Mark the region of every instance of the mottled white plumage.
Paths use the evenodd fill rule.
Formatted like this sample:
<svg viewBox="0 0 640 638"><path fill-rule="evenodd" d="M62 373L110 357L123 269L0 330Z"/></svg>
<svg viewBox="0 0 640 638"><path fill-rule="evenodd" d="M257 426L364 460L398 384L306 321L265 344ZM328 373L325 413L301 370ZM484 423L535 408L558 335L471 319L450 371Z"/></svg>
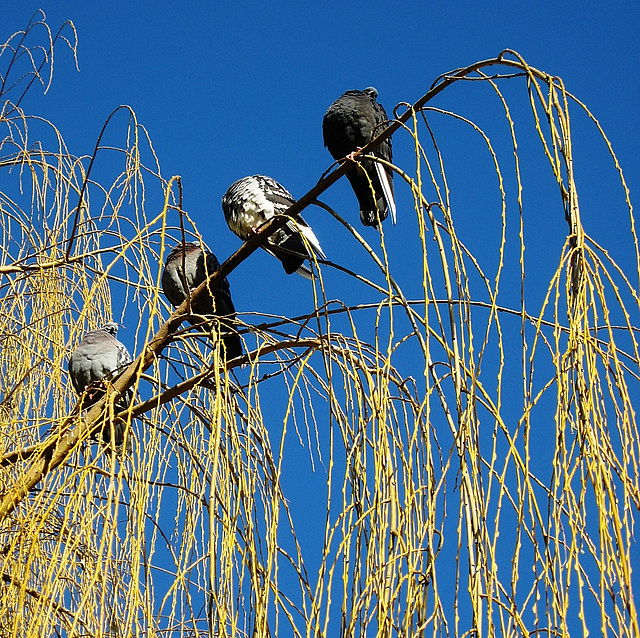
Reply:
<svg viewBox="0 0 640 638"><path fill-rule="evenodd" d="M222 208L229 228L244 241L262 225L278 214L283 214L295 201L292 195L280 184L268 176L256 175L240 179L231 185L222 199ZM280 229L272 234L263 248L280 260L287 274L297 272L306 277L311 276L311 271L303 262L311 257L302 237L306 239L314 252L321 258L326 257L315 234L311 228L300 215L296 215Z"/></svg>

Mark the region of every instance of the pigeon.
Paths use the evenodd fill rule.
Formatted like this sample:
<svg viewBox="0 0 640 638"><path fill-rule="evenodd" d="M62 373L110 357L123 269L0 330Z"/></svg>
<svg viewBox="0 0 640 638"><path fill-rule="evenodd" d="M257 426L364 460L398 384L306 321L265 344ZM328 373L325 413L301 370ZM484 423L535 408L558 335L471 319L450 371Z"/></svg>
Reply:
<svg viewBox="0 0 640 638"><path fill-rule="evenodd" d="M263 175L255 175L240 179L232 184L222 198L222 208L229 228L244 241L263 224L278 214L283 214L295 201L292 195L280 184L271 178ZM263 248L282 262L282 266L287 274L297 273L309 279L313 276L310 268L303 262L307 259L311 259L311 255L303 239L303 235L314 252L321 258L326 258L318 240L311 228L300 215L294 215L292 219L270 236Z"/></svg>
<svg viewBox="0 0 640 638"><path fill-rule="evenodd" d="M323 118L323 134L324 144L334 159L339 160L364 147L385 128L388 120L385 110L376 100L378 93L374 87L368 87L362 91L350 89L331 104ZM391 213L392 222L396 224L396 209L393 185L393 171L379 163L372 160L362 159L346 173L360 205L360 219L365 226L376 226ZM370 153L388 162L392 162L392 144L390 136Z"/></svg>
<svg viewBox="0 0 640 638"><path fill-rule="evenodd" d="M87 387L103 379L112 378L114 374L121 371L132 362L132 358L125 346L117 338L118 324L109 322L100 328L89 332L84 336L69 358L68 366L71 382L78 395L83 395ZM118 411L126 410L132 401L132 391L130 390L116 400L116 407ZM119 445L123 443L124 425L114 423L115 444ZM86 408L94 404L103 395L99 392L95 397L90 391L82 404ZM108 444L111 434L111 427L105 427L103 431L103 440Z"/></svg>
<svg viewBox="0 0 640 638"><path fill-rule="evenodd" d="M221 266L214 253L204 251L198 242L187 242L175 246L168 254L162 276L162 285L165 296L174 307L181 305L186 298L185 283L189 294ZM230 325L235 317L235 309L231 297L229 284L226 277L212 289L205 291L191 307L191 313L209 318L214 317L227 318L221 322L223 326L223 343L228 361L243 355L242 341L237 333L231 331ZM200 323L191 319L192 323Z"/></svg>

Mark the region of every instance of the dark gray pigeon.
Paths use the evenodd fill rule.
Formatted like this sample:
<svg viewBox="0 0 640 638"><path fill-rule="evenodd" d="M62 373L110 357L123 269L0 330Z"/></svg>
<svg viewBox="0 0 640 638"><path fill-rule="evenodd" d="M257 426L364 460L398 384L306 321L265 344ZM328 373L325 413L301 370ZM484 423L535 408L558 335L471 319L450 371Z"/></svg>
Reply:
<svg viewBox="0 0 640 638"><path fill-rule="evenodd" d="M162 285L165 296L174 307L181 305L186 298L185 283L189 294L219 268L220 264L214 254L210 252L204 252L199 243L187 242L188 243L175 245L167 257L162 277ZM212 290L208 290L191 306L192 315L200 315L207 318L216 317L220 318L223 329L223 343L228 361L243 355L242 343L239 335L234 332L231 326L236 315L228 281L225 277ZM191 324L199 322L190 319Z"/></svg>
<svg viewBox="0 0 640 638"><path fill-rule="evenodd" d="M383 130L388 119L384 107L376 101L378 93L374 87L367 87L364 91L352 90L346 92L330 105L323 119L323 135L324 143L335 160L339 160L367 145L376 136ZM359 202L361 222L366 226L376 226L391 213L392 222L396 224L396 209L393 185L393 171L372 160L360 160L358 166L353 166L346 174ZM370 153L387 161L392 162L392 144L390 136Z"/></svg>
<svg viewBox="0 0 640 638"><path fill-rule="evenodd" d="M70 357L68 367L71 381L78 395L82 395L88 387L101 380L112 378L132 362L131 356L124 345L117 338L118 324L109 322L100 328L87 333L72 353ZM128 408L132 398L132 392L130 390L116 401L116 408L119 412ZM83 401L83 407L88 408L100 398L103 394L89 392ZM115 444L120 445L123 440L123 424L115 424ZM103 438L106 443L110 441L110 428L106 428L103 432Z"/></svg>
<svg viewBox="0 0 640 638"><path fill-rule="evenodd" d="M222 198L222 208L229 228L244 241L262 225L276 215L284 213L295 201L292 195L280 184L271 178L263 175L255 175L240 179L232 184ZM262 246L268 252L280 260L286 273L291 274L295 272L307 278L311 278L311 271L303 262L312 258L302 238L304 236L315 253L321 258L326 258L318 240L311 228L300 215L295 215L292 219L268 238L267 244Z"/></svg>

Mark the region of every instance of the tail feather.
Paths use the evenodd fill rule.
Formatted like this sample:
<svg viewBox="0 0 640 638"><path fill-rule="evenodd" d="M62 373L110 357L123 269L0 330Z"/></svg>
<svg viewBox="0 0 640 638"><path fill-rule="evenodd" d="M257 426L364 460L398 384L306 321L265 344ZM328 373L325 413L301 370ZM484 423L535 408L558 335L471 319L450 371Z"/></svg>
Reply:
<svg viewBox="0 0 640 638"><path fill-rule="evenodd" d="M304 259L300 256L272 247L267 248L263 244L262 248L280 261L284 269L287 274L293 274L294 272L310 280L313 279L312 270L304 263Z"/></svg>
<svg viewBox="0 0 640 638"><path fill-rule="evenodd" d="M312 229L302 218L298 218L295 223L291 222L287 222L287 226L295 233L299 232L304 235L314 252L322 259L327 259L321 247L318 239Z"/></svg>
<svg viewBox="0 0 640 638"><path fill-rule="evenodd" d="M390 212L392 223L395 225L397 221L397 214L393 189L389 180L388 175L384 166L378 162L375 162L376 171L380 181L385 199Z"/></svg>
<svg viewBox="0 0 640 638"><path fill-rule="evenodd" d="M311 280L313 280L313 274L311 270L306 264L302 264L295 272L300 275L306 279Z"/></svg>
<svg viewBox="0 0 640 638"><path fill-rule="evenodd" d="M243 351L242 342L238 334L227 332L222 337L227 359L229 361L239 357L243 355Z"/></svg>

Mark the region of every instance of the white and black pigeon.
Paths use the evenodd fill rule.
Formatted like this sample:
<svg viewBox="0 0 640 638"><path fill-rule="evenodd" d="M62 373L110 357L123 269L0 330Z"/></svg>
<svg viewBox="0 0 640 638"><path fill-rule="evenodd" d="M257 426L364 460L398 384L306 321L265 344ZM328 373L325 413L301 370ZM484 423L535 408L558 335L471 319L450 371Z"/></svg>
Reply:
<svg viewBox="0 0 640 638"><path fill-rule="evenodd" d="M186 298L185 283L188 295L221 266L214 253L204 251L198 242L187 242L175 246L168 254L162 276L162 285L165 296L174 307L180 306ZM230 327L235 318L235 309L231 296L228 280L224 278L211 289L205 291L191 307L191 313L208 318L216 317L221 320L223 339L227 360L235 359L243 354L242 342L238 334ZM189 319L192 324L199 322Z"/></svg>
<svg viewBox="0 0 640 638"><path fill-rule="evenodd" d="M270 177L259 175L255 175L240 179L232 184L222 198L222 208L229 228L239 237L244 240L257 231L259 227L276 215L284 213L295 201L292 195L280 184ZM307 278L311 278L311 271L304 261L312 258L302 237L304 236L314 252L321 258L326 258L318 240L311 228L300 215L295 215L292 219L269 237L263 248L281 261L286 274L298 273Z"/></svg>
<svg viewBox="0 0 640 638"><path fill-rule="evenodd" d="M88 387L99 381L113 377L131 363L132 359L130 354L124 345L117 338L118 324L109 322L100 328L89 332L85 335L70 356L68 367L71 381L78 395L82 395ZM116 408L119 412L128 408L132 398L132 393L130 389L116 401ZM123 429L122 424L115 424L115 444L120 445L123 440ZM92 397L92 393L88 393L83 404L84 409L89 407L99 399L102 394ZM103 432L103 440L108 443L110 439L110 428L105 428Z"/></svg>
<svg viewBox="0 0 640 638"><path fill-rule="evenodd" d="M356 90L349 90L332 103L323 117L323 134L324 144L334 159L339 160L364 147L386 127L388 120L384 107L377 102L378 91L371 86L362 91ZM393 223L396 224L396 209L393 185L393 171L379 163L372 160L362 159L346 173L359 203L361 221L366 226L376 226L390 214ZM370 153L388 162L392 163L392 144L390 136Z"/></svg>

